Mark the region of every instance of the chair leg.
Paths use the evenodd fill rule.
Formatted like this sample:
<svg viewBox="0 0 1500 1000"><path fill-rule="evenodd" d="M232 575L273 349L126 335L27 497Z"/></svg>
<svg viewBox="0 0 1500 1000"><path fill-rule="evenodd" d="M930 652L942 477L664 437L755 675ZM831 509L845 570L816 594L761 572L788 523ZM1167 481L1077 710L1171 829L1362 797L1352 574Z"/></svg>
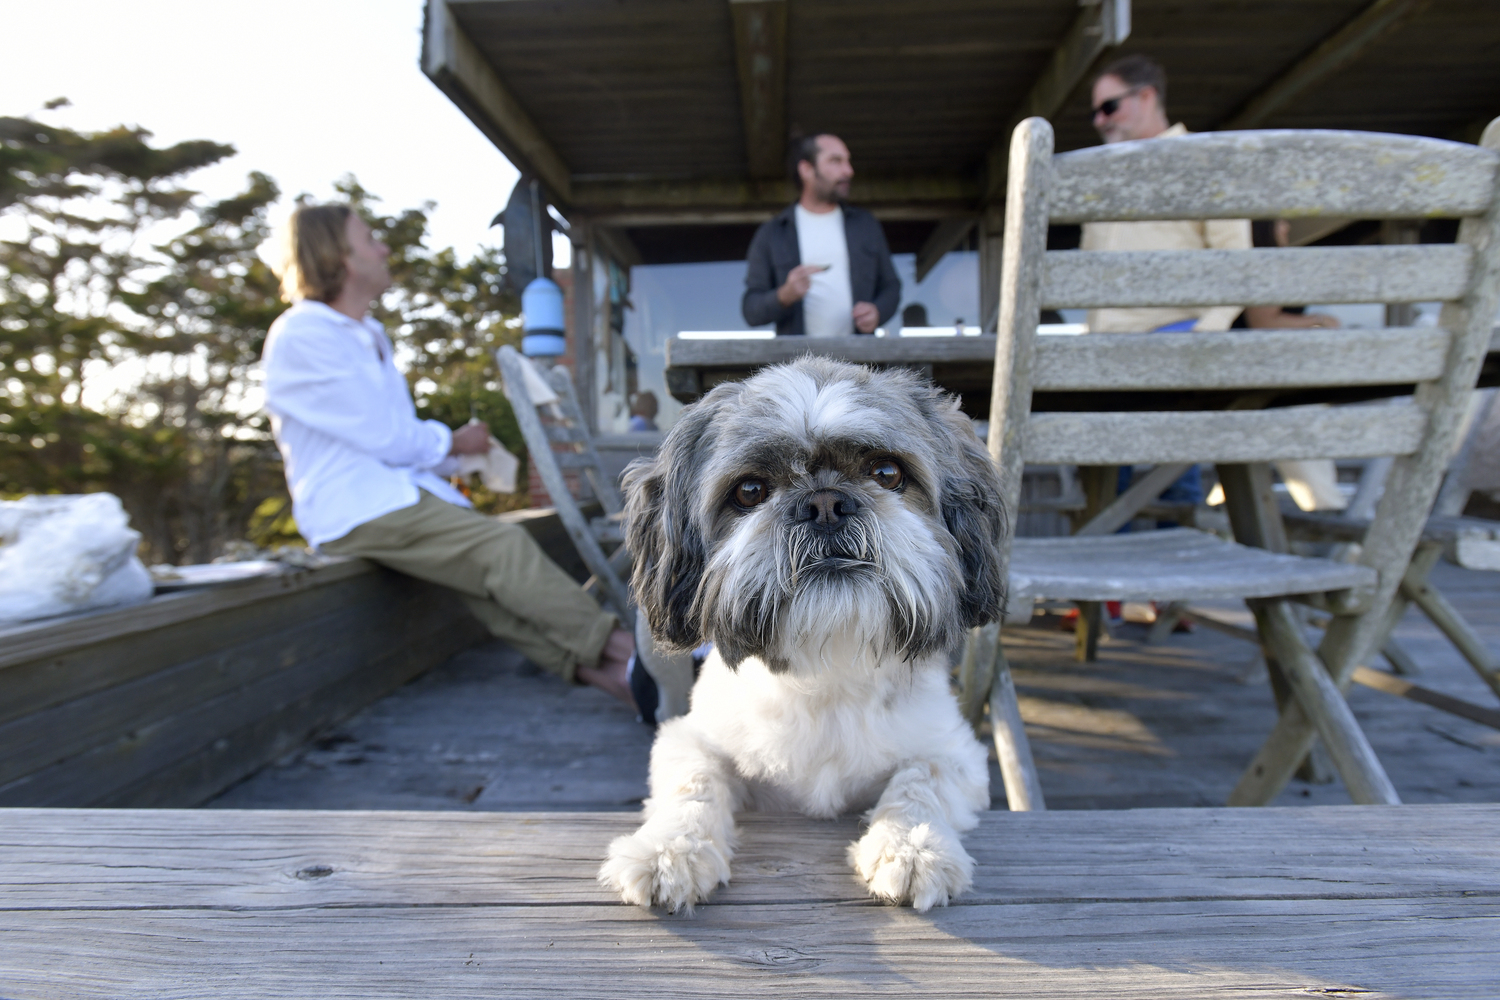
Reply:
<svg viewBox="0 0 1500 1000"><path fill-rule="evenodd" d="M960 707L962 714L977 730L981 723L992 685L994 665L998 647L1000 623L996 622L969 630L959 671Z"/></svg>
<svg viewBox="0 0 1500 1000"><path fill-rule="evenodd" d="M1262 655L1273 696L1279 713L1284 713L1295 699L1294 690L1274 652L1262 644ZM1321 745L1314 741L1295 771L1295 777L1309 784L1329 784L1334 778L1331 763ZM1294 606L1293 611L1297 621L1301 622L1303 609ZM1257 641L1261 641L1257 632Z"/></svg>
<svg viewBox="0 0 1500 1000"><path fill-rule="evenodd" d="M997 640L993 661L993 681L989 697L991 727L1010 811L1044 811L1045 803L1028 740L1025 734L1013 681L1001 646Z"/></svg>
<svg viewBox="0 0 1500 1000"><path fill-rule="evenodd" d="M1075 627L1075 657L1078 662L1094 662L1097 658L1097 651L1102 628L1103 602L1093 601L1078 601L1077 605L1079 614Z"/></svg>
<svg viewBox="0 0 1500 1000"><path fill-rule="evenodd" d="M1394 673L1406 676L1415 676L1422 673L1421 667L1411 656L1394 638L1389 638L1382 649L1382 653L1390 664Z"/></svg>
<svg viewBox="0 0 1500 1000"><path fill-rule="evenodd" d="M1172 602L1159 613L1148 634L1146 641L1146 645L1158 645L1166 641L1169 636L1185 616L1186 605L1181 602Z"/></svg>
<svg viewBox="0 0 1500 1000"><path fill-rule="evenodd" d="M1444 596L1427 580L1425 572L1420 579L1413 579L1416 564L1415 560L1400 584L1400 594L1417 605L1426 615L1449 639L1496 694L1500 696L1500 664L1490 652L1482 639Z"/></svg>
<svg viewBox="0 0 1500 1000"><path fill-rule="evenodd" d="M1400 799L1343 697L1317 655L1307 645L1298 620L1288 601L1254 601L1253 608L1263 633L1278 662L1301 710L1294 713L1292 704L1287 704L1277 730L1298 715L1313 725L1305 739L1294 739L1281 751L1286 755L1296 752L1296 758L1282 761L1288 775L1312 746L1311 732L1321 738L1352 798L1358 804L1399 804ZM1242 789L1237 787L1230 804L1262 804L1276 792L1257 803L1235 801Z"/></svg>

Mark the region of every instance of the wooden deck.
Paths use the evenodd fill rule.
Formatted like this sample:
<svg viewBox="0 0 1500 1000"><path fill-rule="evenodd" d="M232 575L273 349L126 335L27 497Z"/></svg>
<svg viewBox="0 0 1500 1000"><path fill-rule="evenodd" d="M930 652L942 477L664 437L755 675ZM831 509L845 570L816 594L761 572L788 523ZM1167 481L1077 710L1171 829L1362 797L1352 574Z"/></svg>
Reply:
<svg viewBox="0 0 1500 1000"><path fill-rule="evenodd" d="M979 863L974 889L954 905L925 914L874 904L846 868L842 853L857 825L775 817L748 818L732 883L690 917L651 913L611 900L592 878L608 842L634 823L622 814L12 810L0 828L0 994L12 1000L61 997L285 998L994 996L1121 998L1329 996L1491 998L1500 993L1500 850L1498 805L1239 810L1203 809L989 814L965 842Z"/></svg>
<svg viewBox="0 0 1500 1000"><path fill-rule="evenodd" d="M1274 719L1269 692L1248 644L1206 629L1146 648L1141 627L1123 627L1091 665L1072 661L1072 636L1040 619L1006 638L1051 812L1006 813L1002 797L965 842L980 864L973 892L928 915L872 903L843 860L858 822L747 815L732 883L690 917L651 913L617 903L593 879L610 839L635 825L652 734L627 709L594 689L564 687L495 642L463 652L195 810L0 809L0 999L149 998L784 996L1262 997L1313 996L1492 998L1500 995L1500 768L1500 731L1370 689L1355 688L1349 700L1407 806L1349 808L1341 785L1293 782L1271 809L1217 809ZM1493 696L1431 626L1413 612L1398 631L1432 689L1492 707ZM1500 575L1440 566L1433 579L1493 646L1500 647Z"/></svg>
<svg viewBox="0 0 1500 1000"><path fill-rule="evenodd" d="M210 808L553 810L635 810L643 796L651 735L626 707L591 688L565 688L496 642L470 649L215 799ZM1270 689L1250 645L1203 628L1158 647L1143 646L1144 627L1127 626L1102 644L1096 664L1074 662L1072 635L1046 626L1040 617L1035 628L1006 629L1006 642L1047 800L1053 810L1221 805L1275 720ZM1356 686L1350 703L1405 802L1500 802L1500 731L1387 694ZM1416 683L1492 708L1495 697L1432 625L1413 609L1395 634L1426 668ZM1500 575L1439 564L1433 580L1494 648L1500 649ZM1341 785L1292 782L1276 805L1333 805L1350 801ZM1225 605L1214 614L1249 625L1248 612ZM990 785L1003 808L998 770Z"/></svg>

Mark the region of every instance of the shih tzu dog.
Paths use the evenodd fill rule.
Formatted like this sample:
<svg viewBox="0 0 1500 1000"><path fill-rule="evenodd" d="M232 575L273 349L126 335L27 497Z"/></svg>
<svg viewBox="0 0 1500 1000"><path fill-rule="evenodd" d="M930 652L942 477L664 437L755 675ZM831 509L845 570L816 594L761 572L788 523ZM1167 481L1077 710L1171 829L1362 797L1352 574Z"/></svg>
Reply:
<svg viewBox="0 0 1500 1000"><path fill-rule="evenodd" d="M630 903L689 910L729 878L737 810L794 811L822 819L864 809L868 830L848 850L849 863L875 896L925 911L968 888L974 863L959 841L989 802L987 754L958 710L948 682L949 653L970 628L998 619L1004 603L1000 487L994 466L956 402L908 371L870 369L824 359L809 358L764 370L743 383L720 385L678 419L655 459L636 461L625 474L627 538L636 560L632 586L658 646L679 650L715 643L692 692L690 712L661 725L653 748L643 826L613 842L598 878Z"/></svg>

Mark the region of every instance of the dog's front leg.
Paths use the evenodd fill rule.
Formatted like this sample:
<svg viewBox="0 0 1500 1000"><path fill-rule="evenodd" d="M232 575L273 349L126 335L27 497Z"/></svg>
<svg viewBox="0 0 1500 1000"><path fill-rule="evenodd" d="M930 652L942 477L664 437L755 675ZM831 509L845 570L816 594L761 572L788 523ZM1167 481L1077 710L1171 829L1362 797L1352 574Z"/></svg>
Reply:
<svg viewBox="0 0 1500 1000"><path fill-rule="evenodd" d="M619 893L624 900L647 908L657 903L674 911L685 909L689 912L719 884L728 882L736 834L733 817L743 793L743 785L729 761L709 747L692 727L690 715L662 725L652 750L650 782L651 796L644 805L645 822L634 834L614 839L598 877L605 886Z"/></svg>
<svg viewBox="0 0 1500 1000"><path fill-rule="evenodd" d="M972 828L977 822L976 809L981 797L987 802L988 790L969 787L975 783L964 778L966 769L957 763L909 762L896 770L875 807L866 815L870 827L862 838L848 847L848 859L873 894L895 903L909 903L920 912L940 903L944 905L971 885L974 862L960 843L958 830Z"/></svg>

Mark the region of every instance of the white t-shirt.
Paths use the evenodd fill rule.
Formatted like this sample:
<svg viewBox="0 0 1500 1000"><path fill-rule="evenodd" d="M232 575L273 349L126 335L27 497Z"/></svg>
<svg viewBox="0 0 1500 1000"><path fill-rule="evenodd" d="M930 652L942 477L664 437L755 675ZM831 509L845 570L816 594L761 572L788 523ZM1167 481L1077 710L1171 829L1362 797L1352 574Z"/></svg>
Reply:
<svg viewBox="0 0 1500 1000"><path fill-rule="evenodd" d="M830 265L827 270L811 275L811 286L803 301L805 336L824 337L849 335L855 332L852 315L853 303L848 250L841 207L825 213L808 212L799 202L795 209L795 219L801 263Z"/></svg>

